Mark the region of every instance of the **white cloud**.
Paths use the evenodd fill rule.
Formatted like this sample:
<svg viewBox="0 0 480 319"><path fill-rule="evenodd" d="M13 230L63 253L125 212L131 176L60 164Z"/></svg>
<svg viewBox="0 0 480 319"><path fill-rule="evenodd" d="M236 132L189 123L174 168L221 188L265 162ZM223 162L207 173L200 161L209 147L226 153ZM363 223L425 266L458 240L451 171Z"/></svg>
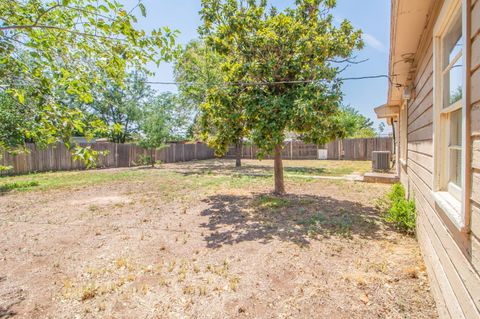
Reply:
<svg viewBox="0 0 480 319"><path fill-rule="evenodd" d="M373 48L378 51L383 52L387 51L386 50L386 46L379 40L372 35L367 33L364 33L363 35L363 39L367 45Z"/></svg>

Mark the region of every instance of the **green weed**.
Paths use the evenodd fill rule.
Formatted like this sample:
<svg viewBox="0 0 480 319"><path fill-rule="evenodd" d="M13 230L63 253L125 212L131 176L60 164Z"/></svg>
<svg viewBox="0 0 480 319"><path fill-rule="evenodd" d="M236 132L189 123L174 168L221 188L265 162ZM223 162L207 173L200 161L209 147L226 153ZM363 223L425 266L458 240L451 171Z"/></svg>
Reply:
<svg viewBox="0 0 480 319"><path fill-rule="evenodd" d="M6 183L2 185L0 185L0 193L3 193L18 189L20 190L27 189L40 185L38 182L34 181L19 181L21 182L16 182Z"/></svg>
<svg viewBox="0 0 480 319"><path fill-rule="evenodd" d="M384 211L384 217L387 222L392 224L399 230L409 233L413 233L416 226L416 209L414 201L405 199L405 188L400 184L396 184L392 186L391 191L386 195L385 199L381 200L379 205Z"/></svg>
<svg viewBox="0 0 480 319"><path fill-rule="evenodd" d="M273 196L263 195L256 199L254 205L263 209L277 209L289 206L290 202L290 200L283 198Z"/></svg>

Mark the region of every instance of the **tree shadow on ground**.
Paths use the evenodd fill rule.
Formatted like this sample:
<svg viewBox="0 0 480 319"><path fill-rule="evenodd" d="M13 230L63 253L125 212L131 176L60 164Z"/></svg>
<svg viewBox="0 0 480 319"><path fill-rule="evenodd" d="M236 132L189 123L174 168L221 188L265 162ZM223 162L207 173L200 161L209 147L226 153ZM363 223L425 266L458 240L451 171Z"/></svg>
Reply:
<svg viewBox="0 0 480 319"><path fill-rule="evenodd" d="M260 165L249 165L236 168L232 166L211 164L203 164L192 167L185 167L185 169L174 169L174 172L186 175L227 175L246 174L250 174L273 175L273 167ZM299 175L329 175L330 172L325 168L317 167L284 167L284 172Z"/></svg>
<svg viewBox="0 0 480 319"><path fill-rule="evenodd" d="M17 313L11 310L11 306L5 308L0 306L0 318L3 319L11 318L16 316L17 314Z"/></svg>
<svg viewBox="0 0 480 319"><path fill-rule="evenodd" d="M378 210L372 207L348 200L340 200L330 197L310 195L289 195L281 197L277 197L270 194L255 194L252 196L217 195L209 197L203 201L209 204L209 208L201 212L202 216L208 216L208 222L201 225L212 233L204 237L209 248L218 248L224 245L231 245L245 241L259 241L266 244L274 239L291 242L303 246L307 246L314 240L318 240L332 236L340 236L346 238L358 237L368 239L385 239L385 230L390 228L382 219Z"/></svg>

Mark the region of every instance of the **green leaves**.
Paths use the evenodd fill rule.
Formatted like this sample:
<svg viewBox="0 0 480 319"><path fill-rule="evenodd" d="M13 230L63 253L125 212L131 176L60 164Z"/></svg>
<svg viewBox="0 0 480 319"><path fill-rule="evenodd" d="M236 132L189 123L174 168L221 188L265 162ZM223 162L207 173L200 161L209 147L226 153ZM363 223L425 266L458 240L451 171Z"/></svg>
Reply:
<svg viewBox="0 0 480 319"><path fill-rule="evenodd" d="M144 107L140 124L140 129L142 133L139 139L140 145L146 148L159 148L169 141L180 140L185 139L188 124L190 123L191 110L183 105L177 95L170 93L163 93L150 100Z"/></svg>
<svg viewBox="0 0 480 319"><path fill-rule="evenodd" d="M294 7L281 11L267 5L267 1L203 0L201 14L204 23L201 30L208 48L214 50L221 58L221 69L224 73L224 81L231 83L243 82L266 83L262 85L247 85L231 88L230 91L241 91L246 105L242 114L244 125L254 143L262 150L261 154L271 153L276 145L282 143L287 132L293 132L310 142L324 143L340 134L334 119L342 99L337 67L331 62L338 58L349 58L353 51L362 47L361 32L354 29L348 21L344 21L339 28L332 23L333 18L329 11L336 3L331 0L297 0ZM206 100L209 106L206 110L222 109L220 116L235 108L233 105L222 110L228 103L218 97L219 91L209 90Z"/></svg>
<svg viewBox="0 0 480 319"><path fill-rule="evenodd" d="M139 3L138 5L141 11L142 16L145 17L146 17L146 9L143 3Z"/></svg>
<svg viewBox="0 0 480 319"><path fill-rule="evenodd" d="M89 130L94 129L78 109L78 104L93 102L96 88L105 86L108 81L122 87L125 83L126 70L146 71L146 64L150 62L158 63L172 59L175 49L175 38L179 32L166 29L153 30L150 34L135 28L136 11L144 17L147 9L141 2L133 12L115 0L74 0L48 1L26 0L24 1L0 1L0 14L2 21L0 28L0 84L8 86L8 92L22 107L22 111L17 115L22 118L21 125L17 130L22 132L24 139L15 139L17 145L11 145L11 141L0 140L0 146L21 147L25 141L34 142L40 145L62 141L68 143L73 133L80 133L87 135L94 135ZM67 106L66 102L76 101Z"/></svg>

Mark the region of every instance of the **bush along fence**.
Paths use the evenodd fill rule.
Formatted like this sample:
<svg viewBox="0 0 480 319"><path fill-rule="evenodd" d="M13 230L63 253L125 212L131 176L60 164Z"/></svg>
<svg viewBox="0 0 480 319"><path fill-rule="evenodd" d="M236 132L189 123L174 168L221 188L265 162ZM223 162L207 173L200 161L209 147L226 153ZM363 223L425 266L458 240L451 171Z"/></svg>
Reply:
<svg viewBox="0 0 480 319"><path fill-rule="evenodd" d="M97 164L97 168L109 168L137 166L143 164L143 159L147 157L153 157L154 161L159 161L167 163L179 162L214 158L214 151L205 144L201 143L183 144L184 143L169 144L164 148L156 150L146 149L134 144L96 143L79 145L83 146L90 145L94 150L101 151L106 151L105 155L100 155ZM12 170L1 172L0 174L21 174L33 172L51 171L74 170L85 169L86 167L82 161L74 160L71 154L64 144L59 143L45 148L40 148L33 144L27 144L28 152L16 155L5 153L0 157L0 166L11 166Z"/></svg>
<svg viewBox="0 0 480 319"><path fill-rule="evenodd" d="M318 146L315 144L306 144L300 141L286 141L284 147L282 154L283 159L318 159L318 149L327 149L327 159L332 160L372 160L372 151L388 151L393 152L393 140L389 137L380 137L378 138L340 139L331 142L323 146ZM242 150L242 158L247 159L255 159L259 149L255 145L245 144ZM226 157L229 158L235 158L236 154L235 146L231 146L228 151ZM269 159L274 157L265 157Z"/></svg>

